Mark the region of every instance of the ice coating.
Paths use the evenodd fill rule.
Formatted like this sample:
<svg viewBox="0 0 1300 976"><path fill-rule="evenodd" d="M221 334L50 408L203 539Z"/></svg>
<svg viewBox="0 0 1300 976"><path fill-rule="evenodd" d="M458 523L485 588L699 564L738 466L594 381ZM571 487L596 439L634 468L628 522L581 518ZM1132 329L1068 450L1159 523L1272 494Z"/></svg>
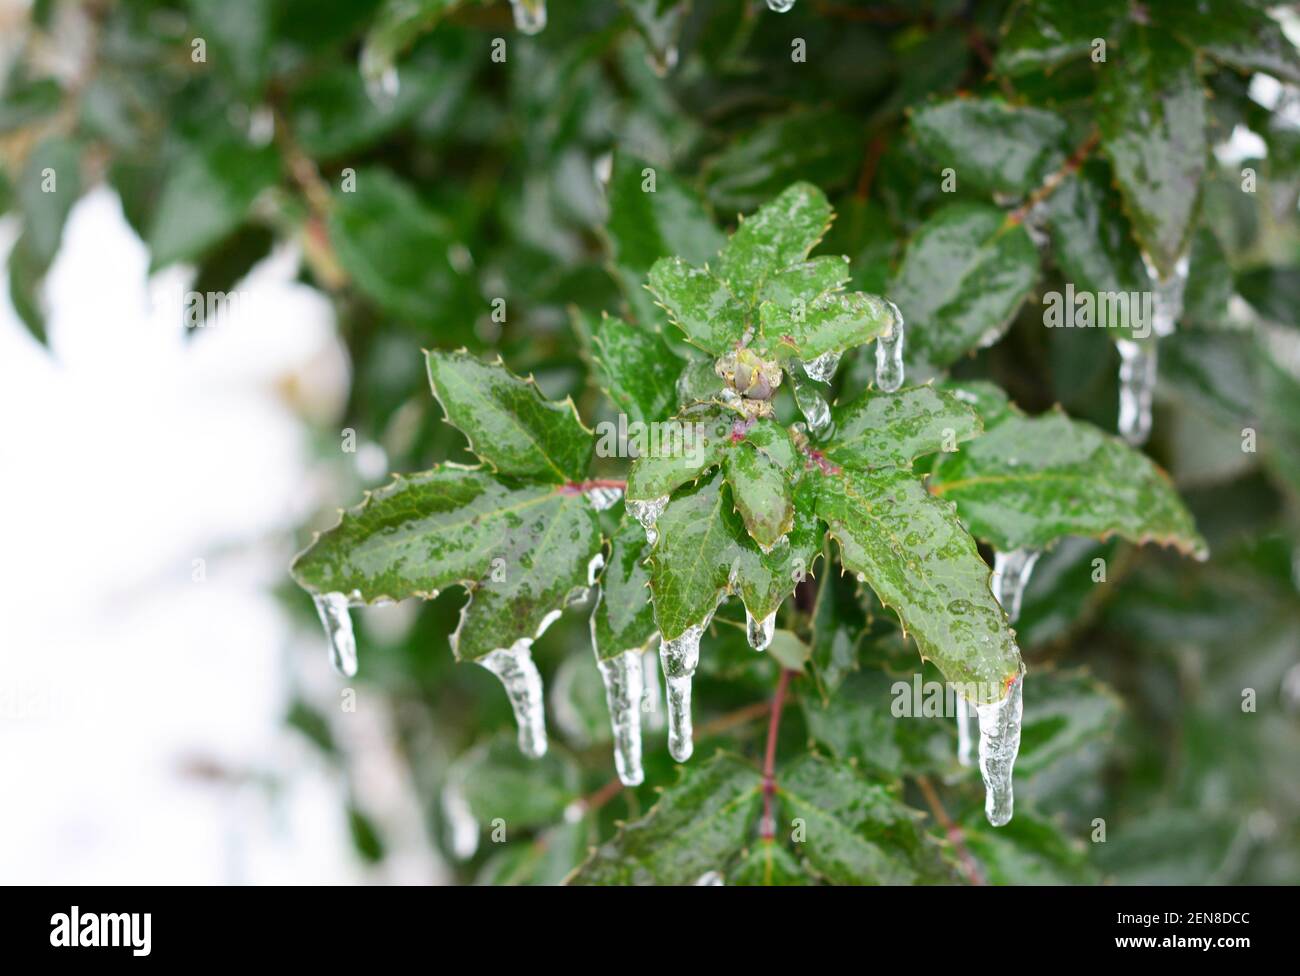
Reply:
<svg viewBox="0 0 1300 976"><path fill-rule="evenodd" d="M905 377L904 360L905 324L902 314L892 302L887 302L892 313L892 320L890 332L876 339L876 385L882 392L893 393L903 385Z"/></svg>
<svg viewBox="0 0 1300 976"><path fill-rule="evenodd" d="M820 383L829 383L835 374L843 354L839 352L828 352L802 364L805 374L811 379Z"/></svg>
<svg viewBox="0 0 1300 976"><path fill-rule="evenodd" d="M754 617L746 607L746 629L748 641L751 647L758 651L763 651L769 646L774 635L776 610L761 620Z"/></svg>
<svg viewBox="0 0 1300 976"><path fill-rule="evenodd" d="M613 736L615 766L620 781L626 786L636 786L642 783L644 778L641 762L642 747L641 736L641 712L644 689L642 663L643 655L638 648L623 652L608 660L598 660L598 667L604 683Z"/></svg>
<svg viewBox="0 0 1300 976"><path fill-rule="evenodd" d="M968 768L972 763L973 742L971 737L969 704L966 698L960 694L956 694L956 720L958 736L958 744L957 757L959 764Z"/></svg>
<svg viewBox="0 0 1300 976"><path fill-rule="evenodd" d="M547 13L545 0L511 0L516 28L523 33L531 35L539 33L547 26Z"/></svg>
<svg viewBox="0 0 1300 976"><path fill-rule="evenodd" d="M794 7L795 0L767 0L767 5L770 10L777 13L784 13L789 11Z"/></svg>
<svg viewBox="0 0 1300 976"><path fill-rule="evenodd" d="M1116 345L1121 357L1119 403L1118 433L1128 443L1136 447L1145 443L1150 434L1152 423L1152 409L1158 362L1156 342L1150 339L1144 342L1129 340L1117 340Z"/></svg>
<svg viewBox="0 0 1300 976"><path fill-rule="evenodd" d="M693 732L691 716L691 681L699 659L699 644L708 621L687 628L682 634L671 640L660 640L660 661L667 687L668 709L668 738L669 752L677 762L686 762L693 752Z"/></svg>
<svg viewBox="0 0 1300 976"><path fill-rule="evenodd" d="M314 601L318 614L325 629L330 648L331 661L336 671L347 678L355 676L358 669L356 640L349 612L349 600L342 592L314 595Z"/></svg>
<svg viewBox="0 0 1300 976"><path fill-rule="evenodd" d="M1001 605L1010 622L1014 623L1019 616L1023 594L1041 552L1031 548L1020 548L1007 552L996 551L991 580L991 587L994 595Z"/></svg>
<svg viewBox="0 0 1300 976"><path fill-rule="evenodd" d="M623 489L615 487L600 486L588 489L585 493L587 499L596 511L604 511L612 507L623 496Z"/></svg>
<svg viewBox="0 0 1300 976"><path fill-rule="evenodd" d="M823 395L822 388L809 377L803 375L796 369L791 374L795 402L806 421L808 433L818 438L831 434L831 414L829 404Z"/></svg>
<svg viewBox="0 0 1300 976"><path fill-rule="evenodd" d="M993 826L1003 826L1013 818L1013 795L1012 772L1020 745L1023 705L1022 698L1024 671L1023 666L1000 701L976 705L980 734L978 750L980 772L986 789L985 815Z"/></svg>
<svg viewBox="0 0 1300 976"><path fill-rule="evenodd" d="M1152 332L1158 337L1164 337L1172 334L1183 311L1185 288L1189 275L1189 257L1185 254L1177 261L1170 276L1162 279L1148 255L1144 252L1142 256L1151 280L1154 284L1152 307L1153 320L1150 324Z"/></svg>
<svg viewBox="0 0 1300 976"><path fill-rule="evenodd" d="M657 520L666 508L669 500L669 496L665 495L649 500L627 500L626 505L627 511L639 521L645 531L647 541L650 545L654 545L658 538L656 526Z"/></svg>
<svg viewBox="0 0 1300 976"><path fill-rule="evenodd" d="M525 638L518 641L509 648L496 649L477 662L496 675L503 684L512 707L518 728L518 740L521 751L529 757L538 758L547 752L547 736L545 728L543 686L540 674L532 658L530 648L533 640Z"/></svg>

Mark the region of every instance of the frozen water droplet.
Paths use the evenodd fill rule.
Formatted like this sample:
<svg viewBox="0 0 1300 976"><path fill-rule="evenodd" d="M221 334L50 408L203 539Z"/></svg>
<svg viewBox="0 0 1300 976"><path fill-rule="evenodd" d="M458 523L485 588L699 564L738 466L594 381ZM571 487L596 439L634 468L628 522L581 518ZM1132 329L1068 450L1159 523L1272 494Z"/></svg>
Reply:
<svg viewBox="0 0 1300 976"><path fill-rule="evenodd" d="M770 10L777 13L784 13L790 11L795 4L795 0L767 0L767 5Z"/></svg>
<svg viewBox="0 0 1300 976"><path fill-rule="evenodd" d="M1121 437L1130 445L1139 446L1145 443L1150 434L1152 423L1152 408L1158 368L1157 344L1153 338L1144 342L1117 340L1116 345L1121 357L1118 430Z"/></svg>
<svg viewBox="0 0 1300 976"><path fill-rule="evenodd" d="M708 871L703 874L694 882L694 886L724 886L725 884L723 877L719 871Z"/></svg>
<svg viewBox="0 0 1300 976"><path fill-rule="evenodd" d="M876 385L882 392L893 393L901 387L905 378L904 356L905 324L902 314L892 302L887 302L893 317L890 332L877 338L876 343Z"/></svg>
<svg viewBox="0 0 1300 976"><path fill-rule="evenodd" d="M1023 595L1041 551L1029 548L1019 548L1008 552L995 552L994 566L991 579L991 587L994 595L1004 610L1010 622L1015 622L1019 615Z"/></svg>
<svg viewBox="0 0 1300 976"><path fill-rule="evenodd" d="M537 759L547 752L547 736L545 728L542 679L532 658L530 648L532 640L524 637L510 647L494 650L477 662L499 677L506 691L517 723L519 747L525 755Z"/></svg>
<svg viewBox="0 0 1300 976"><path fill-rule="evenodd" d="M986 791L985 816L993 826L1003 826L1012 819L1013 805L1012 771L1020 746L1023 706L1022 697L1024 670L1022 665L1021 671L1011 683L1002 699L991 704L976 704L980 733L978 752L980 769Z"/></svg>
<svg viewBox="0 0 1300 976"><path fill-rule="evenodd" d="M752 616L746 607L747 638L751 647L758 651L763 651L769 646L774 635L776 612L775 610L766 617L760 620Z"/></svg>
<svg viewBox="0 0 1300 976"><path fill-rule="evenodd" d="M354 677L358 670L357 649L353 627L349 612L349 600L341 592L315 595L314 600L317 611L326 632L330 647L331 661L336 671L346 677Z"/></svg>
<svg viewBox="0 0 1300 976"><path fill-rule="evenodd" d="M842 357L841 352L828 352L802 364L807 377L819 383L829 383L833 377Z"/></svg>
<svg viewBox="0 0 1300 976"><path fill-rule="evenodd" d="M658 537L656 526L657 521L667 506L670 497L666 495L654 499L646 500L627 500L626 505L627 511L637 519L645 530L647 541L650 545L654 545Z"/></svg>
<svg viewBox="0 0 1300 976"><path fill-rule="evenodd" d="M958 745L957 758L960 765L968 767L972 764L972 741L970 725L970 712L968 700L958 693L956 699L956 719L958 735Z"/></svg>
<svg viewBox="0 0 1300 976"><path fill-rule="evenodd" d="M685 762L693 753L693 733L691 715L691 680L698 663L700 640L708 621L687 628L682 634L671 640L660 640L660 661L667 687L668 704L669 752L677 762Z"/></svg>
<svg viewBox="0 0 1300 976"><path fill-rule="evenodd" d="M625 786L636 786L643 782L644 776L641 763L641 714L643 691L642 653L636 649L626 651L608 660L598 660L598 667L604 683L613 736L615 766L620 780Z"/></svg>
<svg viewBox="0 0 1300 976"><path fill-rule="evenodd" d="M523 33L531 35L539 33L546 27L547 19L546 0L511 0L516 28Z"/></svg>
<svg viewBox="0 0 1300 976"><path fill-rule="evenodd" d="M823 394L823 387L804 373L806 368L794 368L791 372L792 387L796 404L806 421L806 431L815 438L820 439L833 434L830 407Z"/></svg>
<svg viewBox="0 0 1300 976"><path fill-rule="evenodd" d="M472 857L479 847L480 827L472 812L463 790L463 784L457 779L453 778L448 781L442 792L442 803L444 819L448 826L450 850L456 859L464 861Z"/></svg>
<svg viewBox="0 0 1300 976"><path fill-rule="evenodd" d="M604 511L612 507L623 496L623 489L616 487L595 487L587 490L585 494L588 500L596 511Z"/></svg>

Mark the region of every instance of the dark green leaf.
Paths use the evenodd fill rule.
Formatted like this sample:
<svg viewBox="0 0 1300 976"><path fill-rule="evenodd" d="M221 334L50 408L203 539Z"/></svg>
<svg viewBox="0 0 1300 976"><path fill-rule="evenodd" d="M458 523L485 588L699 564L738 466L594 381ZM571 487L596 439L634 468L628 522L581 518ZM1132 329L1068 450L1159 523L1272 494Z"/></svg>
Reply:
<svg viewBox="0 0 1300 976"><path fill-rule="evenodd" d="M678 402L676 383L682 369L682 361L671 350L661 335L648 326L633 326L621 319L605 316L591 332L592 358L597 382L629 420L647 423L663 420L672 413Z"/></svg>
<svg viewBox="0 0 1300 976"><path fill-rule="evenodd" d="M609 553L600 580L601 585L591 624L592 640L597 656L602 659L609 659L629 650L647 647L656 635L653 607L650 601L649 572L645 564L649 548L642 528L635 520L624 518L610 541Z"/></svg>
<svg viewBox="0 0 1300 976"><path fill-rule="evenodd" d="M955 451L959 443L975 437L983 428L974 410L951 395L930 386L922 386L888 394L869 390L850 404L836 407L832 413L836 434L823 451L826 457L843 466L868 469L883 466L910 466L917 457L942 451Z"/></svg>

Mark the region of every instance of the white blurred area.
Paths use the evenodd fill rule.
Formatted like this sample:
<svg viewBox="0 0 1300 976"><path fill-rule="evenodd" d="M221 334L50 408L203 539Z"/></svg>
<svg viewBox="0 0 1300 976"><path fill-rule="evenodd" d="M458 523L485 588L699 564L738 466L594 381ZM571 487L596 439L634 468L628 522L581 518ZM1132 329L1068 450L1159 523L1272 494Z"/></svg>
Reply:
<svg viewBox="0 0 1300 976"><path fill-rule="evenodd" d="M323 636L296 628L270 591L284 582L294 530L329 491L311 452L311 425L336 427L350 378L327 297L294 281L299 257L292 248L279 249L238 286L244 300L238 312L185 338L180 303L193 272L169 269L149 280L147 251L125 222L116 195L100 186L76 203L46 287L50 349L42 348L23 327L0 283L0 519L0 883L297 883L426 882L438 879L409 786L391 753L384 717L368 706L331 722L344 747L366 752L364 770L349 773L366 794L363 808L401 848L374 869L353 854L344 807L345 777L284 721L293 688L303 689L335 714L344 680L329 672ZM0 219L0 261L6 260L19 227Z"/></svg>

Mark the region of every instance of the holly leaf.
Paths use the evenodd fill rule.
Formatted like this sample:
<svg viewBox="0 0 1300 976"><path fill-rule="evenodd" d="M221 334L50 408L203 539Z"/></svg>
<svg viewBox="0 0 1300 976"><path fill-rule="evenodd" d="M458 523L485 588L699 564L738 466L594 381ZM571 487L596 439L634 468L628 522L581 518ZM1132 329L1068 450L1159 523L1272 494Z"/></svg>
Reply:
<svg viewBox="0 0 1300 976"><path fill-rule="evenodd" d="M706 267L695 267L679 257L666 257L656 262L649 272L647 285L669 317L670 321L681 329L689 342L704 351L720 356L742 340L746 327L745 310L732 294L726 283Z"/></svg>
<svg viewBox="0 0 1300 976"><path fill-rule="evenodd" d="M472 591L451 644L459 660L476 660L499 648L508 648L518 640L535 638L558 610L587 586L588 565L601 544L595 511L582 495L558 490L554 485L530 484L500 478L488 472L447 465L414 476L396 476L390 484L369 494L359 506L342 513L338 526L323 533L296 559L291 570L298 584L315 594L342 593L354 601L371 604L417 597L432 599L443 587L457 583Z"/></svg>
<svg viewBox="0 0 1300 976"><path fill-rule="evenodd" d="M891 332L896 318L894 306L878 296L857 292L821 294L809 301L797 298L788 304L765 301L760 308L761 341L756 345L782 359L791 358L806 362L826 354L834 354L865 344Z"/></svg>
<svg viewBox="0 0 1300 976"><path fill-rule="evenodd" d="M989 589L990 573L973 540L958 519L953 505L929 494L910 471L900 468L865 470L847 469L820 478L817 512L840 547L840 563L870 585L885 606L896 610L906 631L914 637L924 659L933 660L949 681L977 685L979 701L997 701L1021 669L1020 656L1003 612Z"/></svg>
<svg viewBox="0 0 1300 976"><path fill-rule="evenodd" d="M746 441L729 450L723 462L724 475L731 488L736 510L741 516L749 534L762 548L769 549L792 528L794 516L793 493L784 467L779 465L766 453Z"/></svg>
<svg viewBox="0 0 1300 976"><path fill-rule="evenodd" d="M633 326L621 319L605 315L591 333L592 361L597 382L619 409L635 422L648 423L660 420L669 415L677 404L676 383L683 364L660 334L647 326Z"/></svg>
<svg viewBox="0 0 1300 976"><path fill-rule="evenodd" d="M1103 150L1109 158L1135 234L1162 278L1170 276L1188 241L1207 155L1205 96L1192 51L1153 28L1134 24L1123 36L1101 76L1097 103Z"/></svg>
<svg viewBox="0 0 1300 976"><path fill-rule="evenodd" d="M625 496L630 501L649 501L665 497L681 485L697 479L720 463L732 445L732 434L740 420L734 410L711 403L703 403L689 407L674 418L674 425L667 434L652 441L634 462L629 473Z"/></svg>
<svg viewBox="0 0 1300 976"><path fill-rule="evenodd" d="M921 149L939 166L953 168L959 183L967 183L984 191L1024 196L1037 187L1064 162L1067 126L1063 117L1045 109L1012 105L995 98L959 98L923 106L914 111L911 120L912 131Z"/></svg>
<svg viewBox="0 0 1300 976"><path fill-rule="evenodd" d="M1147 0L1152 20L1216 60L1245 74L1263 72L1293 83L1300 83L1300 53L1284 33L1280 24L1259 7L1241 0L1212 0L1191 4L1175 0Z"/></svg>
<svg viewBox="0 0 1300 976"><path fill-rule="evenodd" d="M909 324L906 348L909 362L944 368L975 348L991 345L1002 335L1038 278L1039 260L1037 249L1022 226L1007 221L1005 213L986 204L954 203L938 211L913 235L888 292Z"/></svg>
<svg viewBox="0 0 1300 976"><path fill-rule="evenodd" d="M1172 546L1185 554L1205 558L1206 545L1167 476L1141 452L1085 422L1073 420L1057 409L1033 419L1013 410L961 453L940 456L931 476L931 492L956 504L963 520L975 536L1004 552L1021 547L1044 548L1067 534L1105 538L1116 535L1138 544L1152 542Z"/></svg>
<svg viewBox="0 0 1300 976"><path fill-rule="evenodd" d="M640 819L623 826L613 838L602 845L566 880L569 885L693 885L705 873L719 870L749 842L761 802L761 777L756 769L734 756L720 753L707 761L682 768L681 780L662 794L658 802Z"/></svg>
<svg viewBox="0 0 1300 976"><path fill-rule="evenodd" d="M785 846L772 840L762 840L742 853L740 859L728 873L726 879L728 884L738 886L812 886L817 882Z"/></svg>
<svg viewBox="0 0 1300 976"><path fill-rule="evenodd" d="M646 562L649 549L642 527L633 520L624 518L610 539L608 555L599 580L600 584L591 618L591 632L593 647L599 660L609 660L627 651L646 649L657 634L649 587L649 573Z"/></svg>
<svg viewBox="0 0 1300 976"><path fill-rule="evenodd" d="M829 883L839 885L894 885L951 880L952 875L935 843L918 827L922 814L906 806L885 786L867 781L853 769L809 753L780 771L777 782L781 808L787 823L798 819L804 823L805 838L795 846L810 868Z"/></svg>
<svg viewBox="0 0 1300 976"><path fill-rule="evenodd" d="M1097 38L1106 39L1113 36L1112 28L1129 14L1127 0L1092 0L1085 4L1067 0L1036 0L1013 5L995 61L995 68L1002 74L1019 75L1039 71L1049 71L1069 61L1089 55Z"/></svg>
<svg viewBox="0 0 1300 976"><path fill-rule="evenodd" d="M465 350L450 352L435 350L425 354L432 391L445 411L448 422L465 434L473 452L500 474L533 478L559 484L581 481L586 475L594 449L593 434L583 424L570 397L559 403L544 399L534 380L515 377L500 362L485 364Z"/></svg>
<svg viewBox="0 0 1300 976"><path fill-rule="evenodd" d="M835 436L822 450L827 458L839 465L866 469L884 466L910 466L917 457L942 451L956 451L958 443L973 438L981 432L982 425L975 411L950 394L928 385L888 394L869 389L850 404L836 406L832 413Z"/></svg>
<svg viewBox="0 0 1300 976"><path fill-rule="evenodd" d="M833 211L823 191L809 183L794 183L747 218L742 218L737 229L720 252L717 265L719 275L727 281L738 300L751 305L757 301L761 290L768 279L805 260L827 231L833 218Z"/></svg>

